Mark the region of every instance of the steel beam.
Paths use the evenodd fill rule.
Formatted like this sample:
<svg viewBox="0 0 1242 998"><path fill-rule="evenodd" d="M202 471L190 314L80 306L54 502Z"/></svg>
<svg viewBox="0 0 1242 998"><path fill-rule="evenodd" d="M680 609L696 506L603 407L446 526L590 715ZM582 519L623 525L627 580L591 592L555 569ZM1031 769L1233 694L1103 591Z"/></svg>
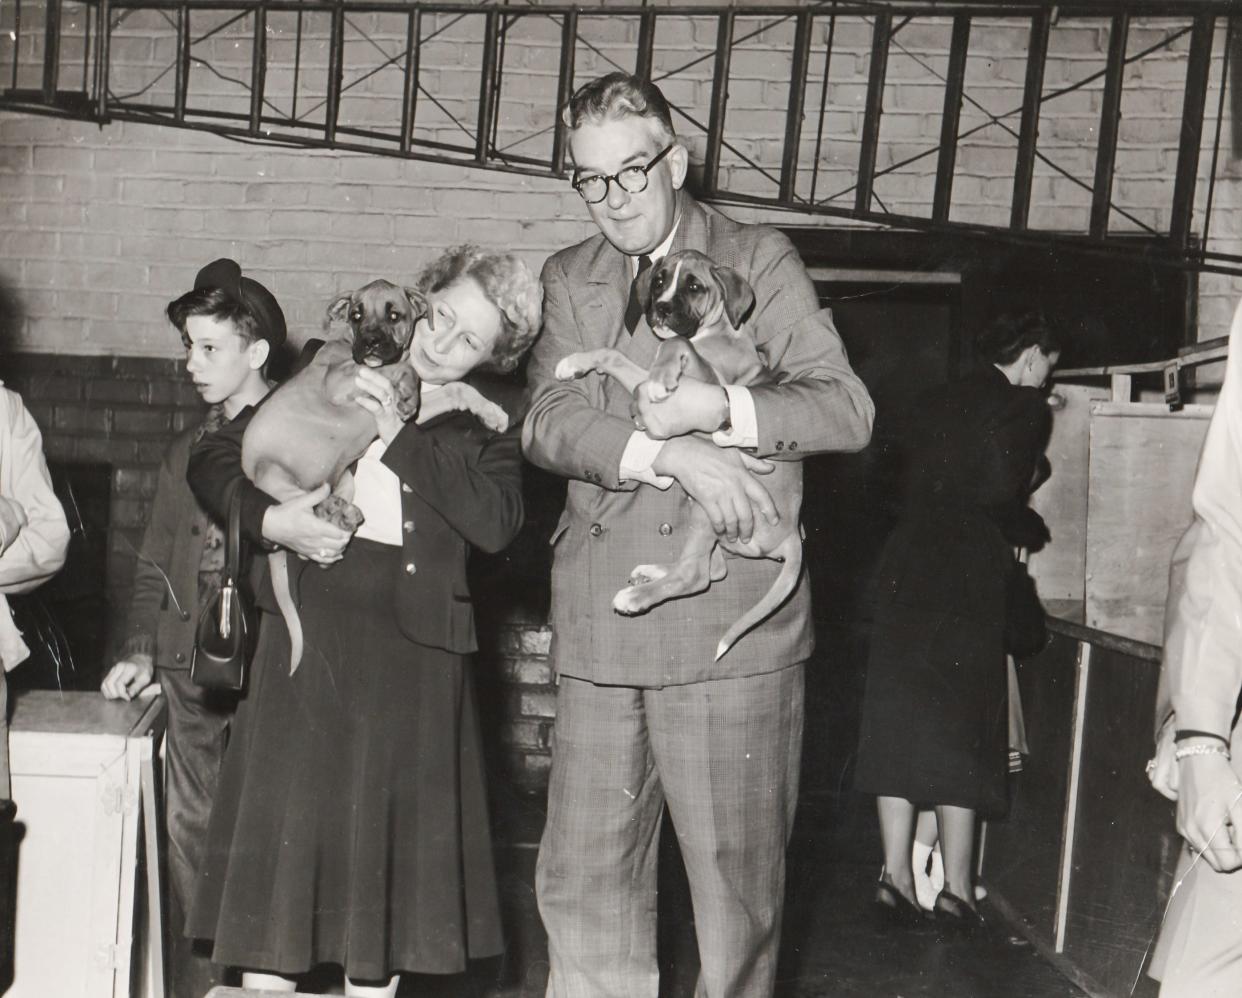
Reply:
<svg viewBox="0 0 1242 998"><path fill-rule="evenodd" d="M1214 28L1214 18L1199 15L1194 23L1188 60L1170 224L1170 238L1174 245L1183 250L1189 248L1196 182L1200 157L1204 114L1211 69L1211 57Z"/></svg>
<svg viewBox="0 0 1242 998"><path fill-rule="evenodd" d="M954 18L949 61L947 71L932 215L934 220L944 221L949 218L956 161L957 143L968 53L971 23L970 17L960 15Z"/></svg>
<svg viewBox="0 0 1242 998"><path fill-rule="evenodd" d="M861 213L870 212L871 206L886 74L887 60L892 32L892 16L886 12L875 16L873 30L867 96L863 127L856 188L855 210Z"/></svg>
<svg viewBox="0 0 1242 998"><path fill-rule="evenodd" d="M1111 22L1108 57L1105 72L1105 85L1101 105L1096 164L1090 220L1090 235L1097 240L1107 236L1111 206L1125 59L1129 22L1128 14L1121 13L1114 16Z"/></svg>

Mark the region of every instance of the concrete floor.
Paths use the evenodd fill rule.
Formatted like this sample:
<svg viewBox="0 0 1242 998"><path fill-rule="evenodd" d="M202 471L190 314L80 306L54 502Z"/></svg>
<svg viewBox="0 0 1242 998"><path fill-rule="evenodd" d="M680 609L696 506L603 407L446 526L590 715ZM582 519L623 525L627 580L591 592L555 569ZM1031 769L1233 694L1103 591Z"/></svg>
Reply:
<svg viewBox="0 0 1242 998"><path fill-rule="evenodd" d="M804 794L789 859L789 889L777 993L780 998L943 998L1079 998L1086 995L1019 937L1010 933L995 912L982 905L993 926L983 938L943 939L933 930L914 933L883 931L876 923L871 909L872 885L878 873L878 839L869 800L848 794L841 803L830 794ZM542 998L548 974L546 941L534 902L533 876L537 840L543 819L542 802L529 799L500 800L497 826L508 834L497 850L510 948L505 959L478 964L469 974L453 979L417 978L404 981L400 995L429 998ZM661 930L662 998L692 998L698 963L689 899L672 836L665 834L662 851Z"/></svg>

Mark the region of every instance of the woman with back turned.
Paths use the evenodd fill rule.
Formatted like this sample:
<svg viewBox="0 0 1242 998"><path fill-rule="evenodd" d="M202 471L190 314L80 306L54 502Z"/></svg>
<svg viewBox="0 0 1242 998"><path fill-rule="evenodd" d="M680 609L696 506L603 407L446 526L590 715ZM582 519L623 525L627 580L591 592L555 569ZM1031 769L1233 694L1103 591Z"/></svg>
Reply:
<svg viewBox="0 0 1242 998"><path fill-rule="evenodd" d="M1005 811L1008 747L1005 627L1007 585L1015 564L1014 546L1027 542L1017 531L1035 515L1015 515L1025 503L1050 432L1051 414L1041 391L1060 355L1056 331L1037 312L1000 318L982 332L975 344L979 367L959 381L933 388L917 401L904 443L908 447L900 519L885 547L878 567L874 624L862 712L856 787L876 797L886 861L875 898L880 914L897 924L918 925L924 916L916 901L911 857L917 810L935 807L944 858L945 884L934 905L937 920L952 927L972 928L982 923L975 907L972 858L976 815Z"/></svg>

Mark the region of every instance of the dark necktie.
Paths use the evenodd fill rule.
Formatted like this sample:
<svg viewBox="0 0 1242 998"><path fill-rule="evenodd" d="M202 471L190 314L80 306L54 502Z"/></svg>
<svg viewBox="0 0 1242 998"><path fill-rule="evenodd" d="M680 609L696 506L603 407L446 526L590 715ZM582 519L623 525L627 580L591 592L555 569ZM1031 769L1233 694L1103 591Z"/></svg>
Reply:
<svg viewBox="0 0 1242 998"><path fill-rule="evenodd" d="M648 255L639 256L637 272L631 284L624 320L627 331L632 335L634 332L643 313L643 308L638 295L638 282L640 277L651 266L652 260Z"/></svg>

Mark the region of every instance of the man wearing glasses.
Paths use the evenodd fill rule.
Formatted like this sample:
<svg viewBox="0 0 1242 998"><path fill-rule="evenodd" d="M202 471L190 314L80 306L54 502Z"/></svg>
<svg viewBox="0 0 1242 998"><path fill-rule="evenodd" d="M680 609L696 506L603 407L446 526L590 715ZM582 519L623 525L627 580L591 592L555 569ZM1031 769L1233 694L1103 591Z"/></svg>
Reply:
<svg viewBox="0 0 1242 998"><path fill-rule="evenodd" d="M656 865L660 817L667 802L690 882L701 961L699 994L711 998L771 995L776 965L784 885L784 856L796 802L803 715L803 666L813 647L808 586L713 663L719 632L766 592L780 566L767 560L731 559L727 577L691 599L670 601L637 618L614 614L610 601L636 564L674 561L684 538L692 496L728 537L748 539L756 516L774 516L774 505L762 482L763 458L796 458L813 452L860 450L869 440L873 408L792 245L772 228L738 224L698 204L683 188L689 156L674 134L668 103L651 83L618 72L591 82L576 92L565 112L577 188L601 234L554 255L544 266L545 321L528 369L532 403L522 442L529 460L570 479L566 507L556 530L552 587L553 659L558 675L557 717L547 821L538 860L537 888L550 951L549 997L656 996ZM749 389L684 380L667 402L637 405L616 382L595 376L562 384L552 374L559 359L575 351L614 346L647 368L658 345L631 290L637 273L668 251L695 248L746 276L758 299L749 320L777 384Z"/></svg>

